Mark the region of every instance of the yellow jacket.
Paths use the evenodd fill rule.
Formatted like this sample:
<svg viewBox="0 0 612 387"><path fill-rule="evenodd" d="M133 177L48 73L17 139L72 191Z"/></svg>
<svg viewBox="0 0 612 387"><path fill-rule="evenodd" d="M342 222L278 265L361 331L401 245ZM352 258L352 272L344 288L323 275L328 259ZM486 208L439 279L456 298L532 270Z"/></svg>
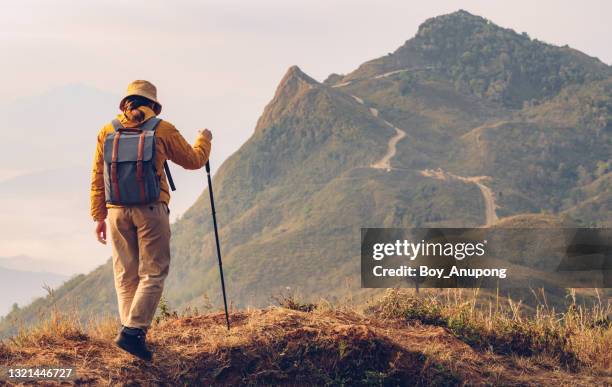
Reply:
<svg viewBox="0 0 612 387"><path fill-rule="evenodd" d="M169 204L170 198L170 193L163 166L164 160L170 160L187 169L198 169L203 167L208 160L211 149L211 142L203 136L199 136L192 147L172 124L166 121L161 121L156 128L156 150L154 164L161 181L160 187L161 189L159 201ZM91 215L94 220L104 220L107 215L107 208L119 206L106 204L103 172L104 168L103 149L106 136L114 131L112 124L108 123L100 131L97 137L97 142L93 164L91 184ZM127 128L140 127L143 122L134 122L121 113L117 118ZM153 110L147 107L139 108L145 115L145 121L155 116Z"/></svg>

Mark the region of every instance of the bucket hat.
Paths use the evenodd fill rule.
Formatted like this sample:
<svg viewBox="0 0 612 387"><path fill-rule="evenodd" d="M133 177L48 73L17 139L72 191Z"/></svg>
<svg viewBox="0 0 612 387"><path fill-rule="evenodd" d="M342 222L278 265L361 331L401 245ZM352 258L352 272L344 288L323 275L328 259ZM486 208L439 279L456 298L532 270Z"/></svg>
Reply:
<svg viewBox="0 0 612 387"><path fill-rule="evenodd" d="M150 100L156 104L153 109L156 115L159 115L162 109L162 106L157 99L157 90L155 86L151 83L145 80L135 80L128 85L125 97L120 102L119 108L123 111L126 99L131 96L141 96L146 98Z"/></svg>

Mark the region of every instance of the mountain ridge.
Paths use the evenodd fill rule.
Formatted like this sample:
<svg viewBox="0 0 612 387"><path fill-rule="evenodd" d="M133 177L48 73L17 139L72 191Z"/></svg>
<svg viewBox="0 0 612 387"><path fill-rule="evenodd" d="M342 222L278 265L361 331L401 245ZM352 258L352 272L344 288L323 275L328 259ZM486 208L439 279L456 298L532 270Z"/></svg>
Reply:
<svg viewBox="0 0 612 387"><path fill-rule="evenodd" d="M450 76L458 90L466 91L512 108L520 108L525 101L549 97L560 90L563 86L603 78L596 73L603 72L607 76L612 75L611 67L597 59L570 48L559 47L529 38L527 34L518 34L512 29L500 27L485 18L461 10L456 12L431 18L420 25L415 36L389 55L366 62L353 72L342 78L341 83L406 68L418 68ZM547 73L543 78L541 72Z"/></svg>

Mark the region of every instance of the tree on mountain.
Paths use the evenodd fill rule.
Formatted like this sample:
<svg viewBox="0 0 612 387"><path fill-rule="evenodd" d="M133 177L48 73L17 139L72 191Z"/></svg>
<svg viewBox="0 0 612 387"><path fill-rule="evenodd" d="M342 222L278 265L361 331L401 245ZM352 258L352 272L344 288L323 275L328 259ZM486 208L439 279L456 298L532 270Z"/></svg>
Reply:
<svg viewBox="0 0 612 387"><path fill-rule="evenodd" d="M612 170L612 169L611 161L604 162L606 161L599 161L598 160L596 169L595 174L596 177L600 177L609 172Z"/></svg>

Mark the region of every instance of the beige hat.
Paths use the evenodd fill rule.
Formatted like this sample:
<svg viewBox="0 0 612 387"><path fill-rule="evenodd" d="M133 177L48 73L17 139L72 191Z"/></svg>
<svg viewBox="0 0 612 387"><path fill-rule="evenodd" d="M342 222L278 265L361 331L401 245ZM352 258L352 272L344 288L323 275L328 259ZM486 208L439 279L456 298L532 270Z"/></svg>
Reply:
<svg viewBox="0 0 612 387"><path fill-rule="evenodd" d="M159 115L162 109L162 106L157 99L157 90L155 86L151 83L145 80L135 80L128 85L125 97L121 101L119 106L120 110L124 110L125 101L128 97L133 96L141 96L146 98L152 101L156 104L153 109L156 115Z"/></svg>

